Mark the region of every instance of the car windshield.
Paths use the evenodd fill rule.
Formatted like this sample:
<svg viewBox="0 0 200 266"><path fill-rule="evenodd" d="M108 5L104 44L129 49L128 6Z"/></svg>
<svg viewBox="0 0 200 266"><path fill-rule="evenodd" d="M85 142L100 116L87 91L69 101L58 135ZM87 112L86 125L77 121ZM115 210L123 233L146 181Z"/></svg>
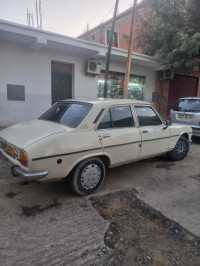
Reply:
<svg viewBox="0 0 200 266"><path fill-rule="evenodd" d="M200 99L182 99L178 101L173 108L174 111L192 112L200 112Z"/></svg>
<svg viewBox="0 0 200 266"><path fill-rule="evenodd" d="M74 128L78 126L86 116L90 110L92 106L91 104L80 103L64 102L59 102L54 105L46 112L41 116L38 118L41 120L45 120L55 122Z"/></svg>

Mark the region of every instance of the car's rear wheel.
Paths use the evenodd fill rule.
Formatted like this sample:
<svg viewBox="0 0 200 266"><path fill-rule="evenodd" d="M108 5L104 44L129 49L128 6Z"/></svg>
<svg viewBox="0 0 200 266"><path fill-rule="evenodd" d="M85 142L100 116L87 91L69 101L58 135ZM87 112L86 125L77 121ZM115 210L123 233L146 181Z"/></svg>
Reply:
<svg viewBox="0 0 200 266"><path fill-rule="evenodd" d="M94 157L85 160L80 163L75 169L71 178L71 187L74 192L79 195L88 195L94 192L99 189L104 180L105 176L105 168L104 163L98 158Z"/></svg>
<svg viewBox="0 0 200 266"><path fill-rule="evenodd" d="M186 157L187 154L189 150L189 143L187 139L183 137L180 137L173 150L171 150L168 154L169 159L174 161L178 161L181 160Z"/></svg>

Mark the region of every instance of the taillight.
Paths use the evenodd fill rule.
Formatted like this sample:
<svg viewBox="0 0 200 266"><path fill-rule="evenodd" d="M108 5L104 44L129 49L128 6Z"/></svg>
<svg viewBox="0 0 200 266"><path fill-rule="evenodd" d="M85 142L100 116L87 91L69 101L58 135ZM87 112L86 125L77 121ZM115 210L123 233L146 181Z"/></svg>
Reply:
<svg viewBox="0 0 200 266"><path fill-rule="evenodd" d="M168 120L171 120L171 110L168 116Z"/></svg>
<svg viewBox="0 0 200 266"><path fill-rule="evenodd" d="M26 153L23 151L21 151L20 156L20 163L25 166L29 165L28 164L28 159Z"/></svg>

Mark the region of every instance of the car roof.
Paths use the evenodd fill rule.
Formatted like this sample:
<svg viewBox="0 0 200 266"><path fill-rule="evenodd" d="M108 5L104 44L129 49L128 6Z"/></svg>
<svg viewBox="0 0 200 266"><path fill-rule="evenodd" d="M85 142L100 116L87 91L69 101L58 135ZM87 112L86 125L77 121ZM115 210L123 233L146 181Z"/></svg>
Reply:
<svg viewBox="0 0 200 266"><path fill-rule="evenodd" d="M97 98L91 99L93 98L87 99L82 98L80 99L70 99L62 100L62 102L76 102L89 103L94 105L105 106L103 107L107 106L119 104L146 104L150 105L148 104L150 103L143 101L128 99L122 99L114 98L116 99L104 98Z"/></svg>
<svg viewBox="0 0 200 266"><path fill-rule="evenodd" d="M179 100L184 99L200 99L200 97L182 97L184 98L180 98Z"/></svg>

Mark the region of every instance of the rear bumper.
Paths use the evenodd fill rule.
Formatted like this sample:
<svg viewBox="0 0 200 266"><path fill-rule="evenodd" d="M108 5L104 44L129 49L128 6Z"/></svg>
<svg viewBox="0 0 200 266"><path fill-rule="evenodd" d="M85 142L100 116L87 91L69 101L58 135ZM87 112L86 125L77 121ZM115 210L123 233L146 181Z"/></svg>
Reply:
<svg viewBox="0 0 200 266"><path fill-rule="evenodd" d="M16 165L15 165L11 162L0 152L0 158L6 166L10 168L13 175L14 176L19 176L23 178L24 180L29 181L38 181L43 178L48 174L48 171L30 172L28 172L24 170L20 167Z"/></svg>

